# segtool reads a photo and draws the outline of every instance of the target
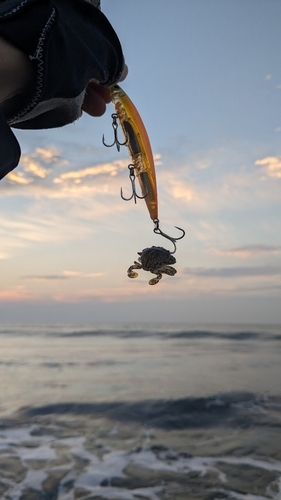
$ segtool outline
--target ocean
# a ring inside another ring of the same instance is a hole
[[[132,500],[138,499],[159,500],[212,500],[223,499],[252,500],[281,499],[281,325],[214,325],[156,324],[92,325],[0,325],[0,498],[4,500],[100,500],[109,499]]]

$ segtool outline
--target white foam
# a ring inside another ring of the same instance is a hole
[[[241,500],[269,500],[268,497],[255,495],[249,494],[242,494],[235,492],[227,490],[217,490],[215,491],[226,493],[226,494],[234,499]],[[280,500],[281,497],[279,496],[274,498],[276,498],[276,500]],[[273,498],[275,497],[270,497]]]
[[[198,472],[202,477],[210,471],[216,473],[223,486],[227,481],[227,475],[219,470],[219,463],[225,463],[235,465],[246,465],[262,469],[281,473],[281,462],[274,460],[261,460],[250,457],[209,457],[199,456],[187,457],[177,454],[173,449],[162,451],[156,455],[148,445],[152,431],[148,431],[144,441],[146,446],[139,451],[133,451],[113,450],[107,447],[102,448],[104,452],[101,458],[85,448],[86,439],[84,436],[70,438],[56,439],[52,434],[32,436],[33,427],[21,429],[9,429],[0,433],[0,444],[7,457],[17,455],[24,466],[28,468],[30,460],[43,460],[48,463],[40,471],[29,468],[25,479],[19,483],[5,481],[10,487],[7,494],[11,500],[19,500],[23,490],[27,488],[42,490],[42,483],[52,471],[64,469],[69,471],[61,481],[58,494],[58,500],[74,500],[74,488],[81,487],[98,496],[119,500],[134,500],[137,494],[151,500],[160,500],[158,495],[163,489],[162,485],[152,488],[142,488],[131,490],[111,486],[111,478],[126,478],[125,470],[129,465],[133,465],[155,471],[168,471],[177,474],[188,474],[192,471]],[[54,444],[68,447],[68,463],[54,467],[52,461],[58,458]],[[265,500],[267,497],[251,495],[243,495],[227,490],[227,494],[238,500]],[[279,482],[274,482],[279,488],[279,493],[271,491],[269,485],[268,492],[269,498],[280,500],[281,486],[281,476]],[[88,461],[83,471],[79,472],[75,469],[75,463],[77,457]],[[73,482],[73,486],[69,487],[70,482]],[[25,447],[25,442],[30,443]]]
[[[118,500],[136,500],[136,496],[142,497],[151,500],[161,500],[157,494],[163,490],[163,486],[159,486],[148,488],[140,488],[129,490],[122,488],[113,487],[109,486],[110,487],[95,486],[86,488],[93,494],[97,496],[103,497],[107,499]],[[59,496],[57,500],[73,500],[73,497],[65,497]]]
[[[32,460],[55,460],[57,457],[55,450],[49,445],[48,444],[44,444],[41,446],[37,446],[39,447],[33,448],[17,447],[17,453],[20,457],[21,459],[25,461]]]
[[[103,460],[98,463],[93,463],[87,467],[87,472],[80,475],[77,481],[77,486],[79,487],[96,486],[100,485],[103,481],[108,480],[108,483],[114,477],[124,478],[126,477],[123,471],[128,465],[130,462],[129,454],[122,451],[115,451],[107,454],[103,456]]]
[[[40,491],[42,490],[42,485],[43,481],[47,478],[47,473],[42,470],[37,471],[35,470],[29,470],[25,478],[21,483],[17,483],[8,491],[9,495],[9,499],[14,500],[19,500],[24,489],[31,488]]]
[[[29,470],[26,477],[24,481],[24,487],[28,488],[32,488],[40,491],[42,488],[42,484],[47,477],[47,473],[43,470],[31,470],[33,469]]]

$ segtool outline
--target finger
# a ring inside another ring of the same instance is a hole
[[[111,102],[110,93],[110,92],[109,88],[95,82],[91,81],[90,81],[88,85],[87,84],[86,94],[90,88],[91,89],[98,93],[103,99],[106,103],[107,103]]]
[[[97,117],[101,116],[105,113],[106,109],[106,102],[110,102],[110,98],[108,101],[107,96],[103,91],[95,89],[88,85],[86,92],[84,100],[82,107],[82,110],[89,114],[89,115]],[[109,89],[104,89],[107,90]]]

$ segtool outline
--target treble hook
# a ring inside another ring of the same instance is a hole
[[[154,219],[153,221],[155,226],[153,230],[155,232],[153,233],[159,234],[165,238],[166,238],[172,242],[174,246],[174,251],[169,253],[174,254],[176,251],[176,244],[175,242],[181,239],[185,236],[185,232],[182,228],[175,226],[178,230],[182,231],[182,236],[175,238],[168,235],[161,230],[159,226],[159,219]]]
[[[135,180],[135,176],[134,171],[135,167],[133,164],[129,164],[128,166],[129,172],[129,177],[131,182],[132,188],[132,194],[130,198],[125,198],[123,195],[123,191],[121,186],[121,198],[126,201],[130,201],[133,197],[134,199],[135,205],[137,202],[137,198],[140,199],[144,199],[147,195],[147,191],[146,194],[143,196],[139,196],[136,191]]]
[[[111,115],[113,122],[112,120],[112,125],[114,132],[114,140],[112,144],[110,145],[106,144],[105,141],[104,135],[103,133],[102,141],[104,145],[104,146],[109,147],[116,145],[118,152],[120,151],[120,146],[124,146],[128,143],[128,139],[127,137],[124,143],[122,143],[120,142],[117,135],[118,124],[117,120],[118,116],[115,112]]]

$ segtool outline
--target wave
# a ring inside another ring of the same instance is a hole
[[[136,402],[119,402],[79,403],[74,402],[50,404],[39,407],[23,407],[18,413],[24,418],[47,415],[60,415],[64,414],[75,415],[100,415],[121,422],[137,422],[143,425],[161,428],[167,430],[192,428],[211,427],[224,424],[231,427],[240,426],[264,425],[264,411],[273,408],[281,412],[281,396],[263,396],[243,392],[235,393],[235,392],[206,397],[191,397],[172,400],[143,400]],[[268,419],[268,425],[281,427],[281,419],[272,420]]]
[[[242,325],[238,324],[200,325],[191,325],[172,323],[174,324],[130,324],[102,325],[98,324],[88,325],[73,325],[69,324],[57,325],[6,325],[0,326],[0,335],[7,336],[50,336],[67,338],[70,337],[89,337],[112,336],[122,338],[135,338],[160,337],[164,340],[176,339],[185,340],[216,339],[234,341],[257,341],[255,340],[277,341],[281,341],[281,325]]]

